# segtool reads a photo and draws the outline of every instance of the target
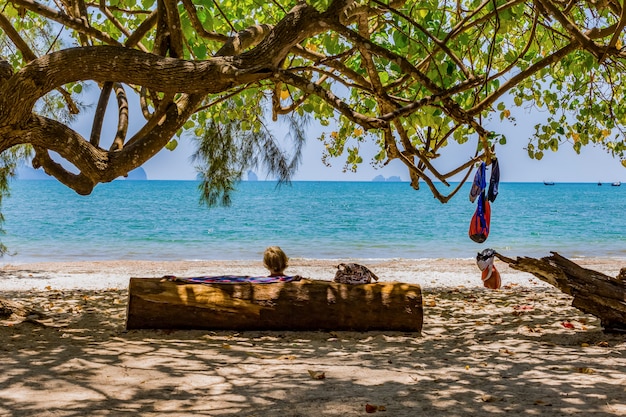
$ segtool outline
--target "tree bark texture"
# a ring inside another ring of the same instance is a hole
[[[420,332],[423,324],[423,313],[421,289],[419,285],[394,282],[358,285],[342,284],[326,281],[305,279],[295,282],[262,284],[258,283],[229,283],[193,284],[170,281],[164,278],[130,278],[126,329],[199,329],[222,330],[352,330],[356,331],[385,330]]]
[[[573,297],[572,305],[582,311],[595,316],[599,318],[605,331],[614,332],[626,332],[626,268],[622,268],[620,274],[614,278],[593,270],[584,268],[553,251],[551,256],[538,259],[518,256],[517,261],[499,254],[496,255],[499,259],[507,263],[514,269],[531,273],[541,280],[554,286],[563,292]]]

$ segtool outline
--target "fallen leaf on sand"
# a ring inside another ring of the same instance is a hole
[[[320,371],[316,371],[308,370],[308,372],[312,379],[320,380],[325,379],[325,372]]]
[[[542,331],[542,330],[538,325],[534,326],[536,327],[524,326],[525,330],[529,332],[530,333],[541,333]]]
[[[568,321],[565,321],[561,323],[562,326],[569,329],[574,329],[575,327],[572,323]]]
[[[574,368],[576,372],[586,374],[594,374],[595,372],[596,371],[592,369],[587,367],[577,367],[575,368]]]
[[[488,394],[482,394],[480,398],[482,402],[493,402],[497,401],[497,398],[492,395]]]
[[[533,403],[536,405],[547,406],[551,406],[552,404],[548,402],[541,400],[537,400]]]
[[[377,411],[378,411],[378,407],[376,405],[372,405],[368,403],[368,404],[365,405],[365,411],[368,413],[373,413]]]

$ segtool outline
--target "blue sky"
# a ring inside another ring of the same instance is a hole
[[[531,160],[524,149],[532,132],[532,127],[539,116],[527,112],[515,114],[518,121],[517,125],[507,122],[494,124],[491,128],[507,136],[507,145],[496,148],[501,170],[501,182],[540,182],[546,180],[558,182],[610,182],[619,181],[626,182],[626,170],[617,159],[612,157],[602,149],[591,146],[583,147],[580,155],[576,154],[568,144],[564,145],[557,153],[547,152],[541,161]],[[370,165],[369,160],[376,152],[373,145],[366,146],[360,150],[364,161],[357,173],[342,172],[343,162],[341,158],[332,161],[332,167],[325,166],[321,161],[323,145],[317,138],[321,128],[312,126],[310,130],[312,134],[305,147],[303,161],[293,180],[307,180],[369,181],[380,174],[385,177],[400,176],[402,180],[408,180],[408,171],[400,161],[394,161],[383,168],[375,169]],[[177,149],[173,151],[163,150],[143,166],[149,179],[158,180],[193,180],[197,176],[190,158],[195,147],[190,138],[182,138]],[[473,154],[472,145],[462,146],[450,146],[434,164],[442,172],[462,164]],[[105,119],[103,140],[110,139],[117,124],[115,117],[115,100],[112,99]],[[131,134],[138,130],[144,122],[143,117],[139,113],[136,97],[130,96]],[[92,117],[92,112],[86,112],[71,126],[85,137],[89,137]],[[264,173],[258,172],[259,180],[266,179]],[[280,126],[276,125],[277,131],[280,132]]]
[[[558,182],[608,182],[619,181],[626,182],[626,168],[622,167],[619,160],[613,158],[604,151],[596,147],[583,148],[579,156],[569,147],[564,147],[556,153],[547,152],[541,161],[531,160],[524,149],[528,139],[509,137],[509,143],[496,149],[501,171],[501,182],[540,182],[546,180]],[[404,180],[408,180],[408,170],[398,160],[386,166],[378,169],[371,167],[367,159],[356,173],[342,171],[343,163],[341,159],[334,160],[332,167],[325,166],[321,160],[323,145],[316,137],[311,137],[305,148],[305,157],[294,180],[315,180],[368,181],[379,174],[385,177],[399,176]],[[156,157],[143,165],[149,179],[195,179],[195,172],[189,158],[193,152],[193,145],[189,139],[183,139],[175,151],[161,151]],[[471,152],[468,148],[454,150],[442,157],[442,166],[452,167],[454,162],[460,163],[467,160]],[[364,158],[373,154],[373,150],[364,149]],[[265,179],[262,173],[258,173],[260,179]],[[444,158],[448,158],[448,164],[444,163]]]

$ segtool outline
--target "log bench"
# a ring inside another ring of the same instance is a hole
[[[130,278],[126,329],[195,329],[218,330],[346,330],[363,331],[376,330],[421,332],[423,321],[422,294],[420,285],[395,282],[385,282],[357,285],[341,284],[328,281],[303,279],[295,282],[263,283],[217,283],[205,284],[177,282],[163,278]]]

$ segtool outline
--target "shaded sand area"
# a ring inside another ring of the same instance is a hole
[[[0,269],[0,296],[46,314],[0,321],[0,416],[293,416],[362,416],[368,414],[384,416],[505,416],[626,415],[626,335],[604,334],[597,319],[569,306],[572,299],[528,274],[516,272],[497,262],[505,286],[500,291],[483,290],[474,260],[408,260],[367,263],[383,280],[419,283],[423,287],[424,325],[422,334],[389,332],[269,332],[125,330],[126,287],[130,276],[158,277],[167,274],[186,276],[231,273],[256,275],[265,273],[260,262],[96,262],[6,265]],[[331,279],[337,261],[293,260],[289,272],[317,279]],[[621,261],[596,259],[578,263],[613,276],[625,265]]]

